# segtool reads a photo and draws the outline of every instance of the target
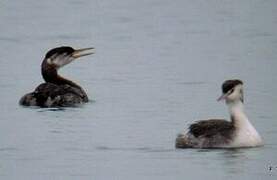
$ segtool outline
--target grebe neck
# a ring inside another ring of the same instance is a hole
[[[228,105],[231,118],[231,121],[234,126],[235,130],[235,139],[232,145],[234,147],[248,147],[259,146],[263,144],[260,135],[248,119],[244,111],[244,107],[243,102],[239,100],[240,101],[232,102],[228,102],[227,105]]]
[[[42,76],[45,81],[46,82],[47,82],[59,85],[63,85],[67,84],[71,86],[78,87],[76,88],[82,89],[81,87],[72,81],[62,77],[58,74],[57,69],[53,66],[49,65],[44,62],[42,63],[41,72]]]
[[[247,116],[246,115],[244,111],[244,106],[243,102],[239,100],[240,101],[228,102],[227,101],[227,106],[228,104],[229,111],[231,118],[232,123],[237,127],[243,127],[245,125],[250,123]]]

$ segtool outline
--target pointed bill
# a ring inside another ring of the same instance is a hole
[[[223,94],[216,100],[218,101],[225,100],[228,95],[228,93],[224,94]]]
[[[84,56],[90,55],[95,53],[95,48],[91,47],[92,48],[84,48],[75,50],[72,54],[72,57],[77,58]]]

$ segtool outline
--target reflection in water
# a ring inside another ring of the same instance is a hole
[[[66,111],[66,108],[60,107],[56,108],[37,108],[39,109],[38,112],[43,112],[52,111],[56,112],[54,111]]]
[[[189,156],[192,157],[193,161],[190,161],[196,166],[202,166],[205,164],[206,167],[209,171],[212,170],[220,171],[225,176],[229,178],[233,178],[239,176],[247,174],[256,173],[260,175],[265,172],[264,169],[260,169],[256,172],[251,169],[250,170],[250,166],[256,163],[260,163],[256,161],[256,158],[261,156],[260,151],[262,147],[258,147],[260,148],[256,148],[222,149],[201,149],[197,150],[197,149],[193,150],[191,155]],[[263,167],[262,163],[260,166]]]
[[[80,109],[89,104],[95,103],[97,101],[93,100],[89,100],[86,104],[77,104],[73,106],[69,107],[60,107],[46,108],[34,107],[36,106],[32,107],[23,107],[26,108],[37,109],[38,111],[36,112],[47,112],[51,111],[49,112],[54,111],[54,112],[57,111],[72,111]]]
[[[223,164],[222,162],[225,172],[226,170],[226,173],[231,175],[234,174],[239,174],[244,173],[245,168],[244,167],[244,162],[248,159],[247,156],[247,152],[244,150],[246,149],[229,149],[231,150],[226,150],[220,154],[223,156]]]
[[[162,153],[173,152],[176,150],[174,149],[167,149],[161,148],[145,147],[125,147],[127,148],[121,147],[112,147],[102,146],[98,146],[94,149],[98,150],[103,151],[101,150],[110,151],[126,151],[135,152],[133,151],[144,153]]]

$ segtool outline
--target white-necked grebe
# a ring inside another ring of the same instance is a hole
[[[240,80],[234,79],[236,80],[228,80],[223,83],[222,87],[223,95],[217,101],[224,100],[229,108],[229,112],[231,117],[230,121],[219,119],[201,120],[197,122],[190,125],[188,132],[184,132],[178,135],[176,139],[176,148],[227,148],[250,147],[260,146],[263,144],[261,138],[259,134],[254,127],[250,122],[247,117],[244,111],[243,104],[244,101],[243,96],[243,82]]]

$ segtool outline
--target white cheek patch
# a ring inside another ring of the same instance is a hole
[[[64,59],[59,57],[55,58],[53,62],[54,62],[54,64],[58,67],[62,66],[64,63]]]
[[[229,95],[229,99],[234,100],[241,96],[241,91],[243,87],[241,86],[243,85],[237,85],[234,89],[232,93]]]
[[[63,66],[73,61],[74,59],[74,58],[67,56],[60,56],[56,57],[53,61],[53,63],[57,68],[58,66],[58,68]]]
[[[235,93],[237,96],[241,93],[242,87],[242,85],[237,85],[239,86],[235,87]]]

